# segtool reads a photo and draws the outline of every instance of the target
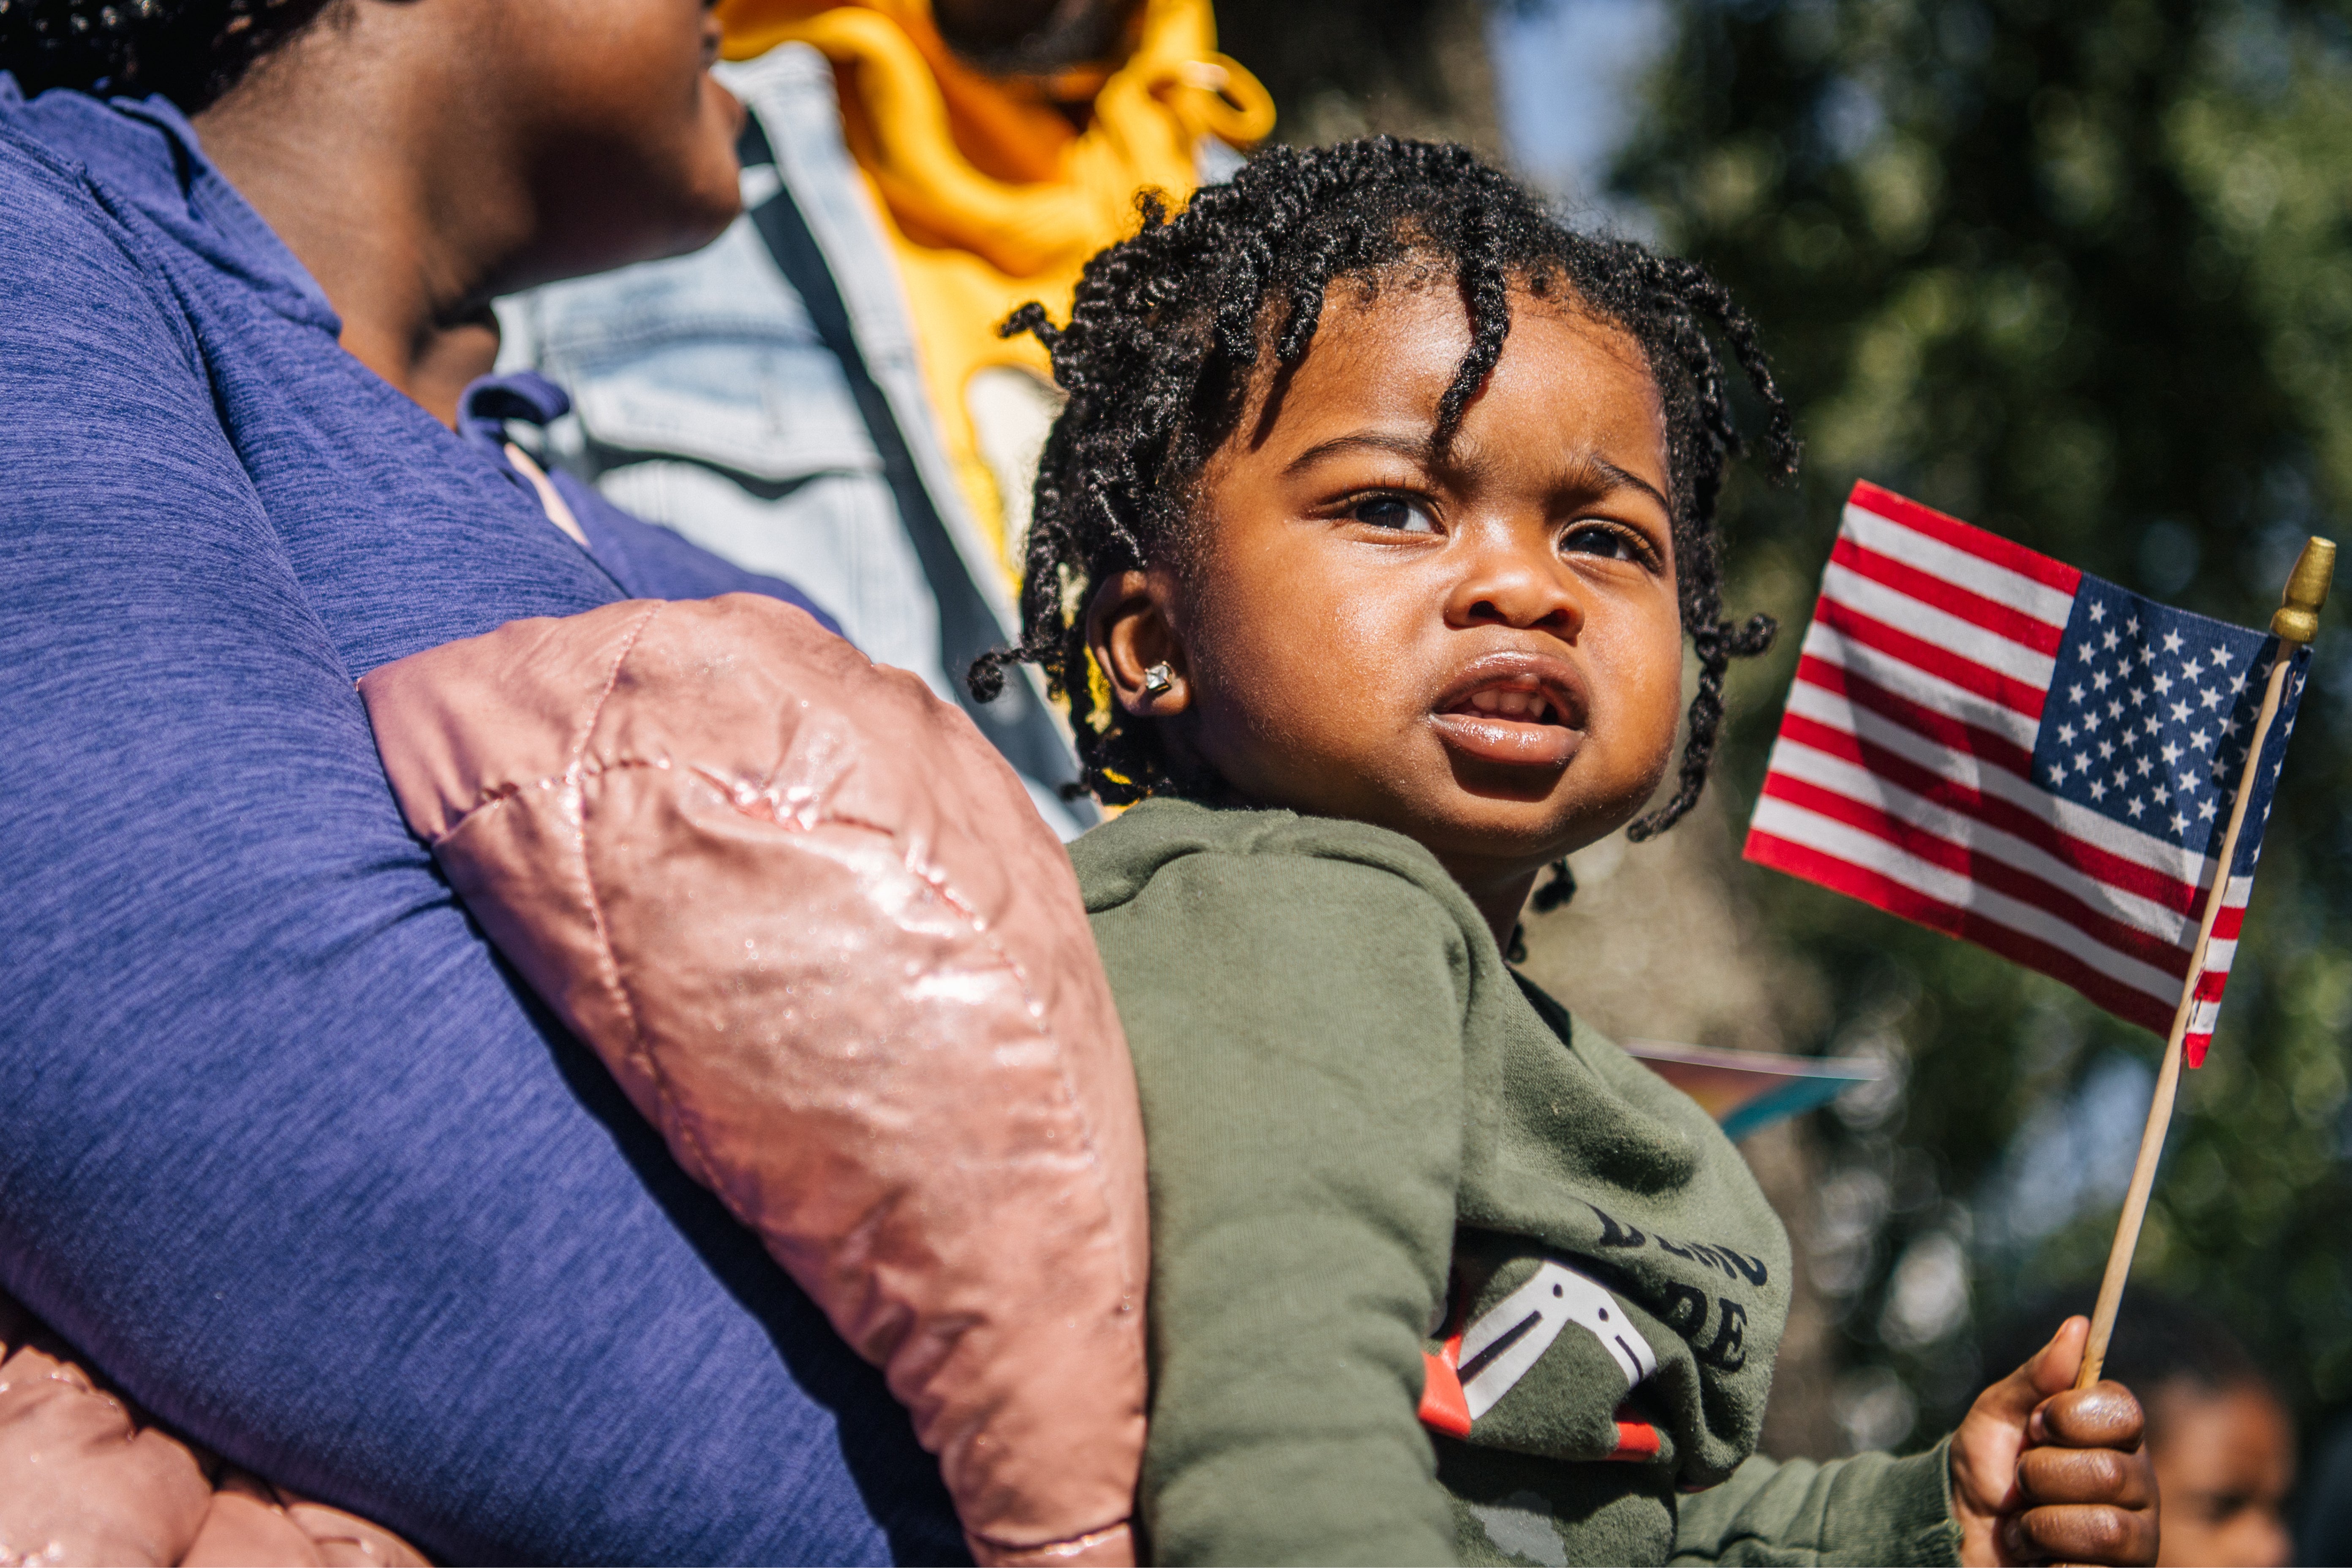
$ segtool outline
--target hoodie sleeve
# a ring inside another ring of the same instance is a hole
[[[1844,1563],[1941,1565],[1957,1563],[1959,1531],[1950,1511],[1948,1438],[1927,1452],[1901,1458],[1875,1453],[1822,1463],[1749,1458],[1723,1484],[1681,1500],[1673,1563],[1807,1565]]]

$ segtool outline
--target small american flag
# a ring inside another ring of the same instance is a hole
[[[2276,644],[2271,636],[2165,606],[1865,482],[1849,499],[1745,847],[1745,857],[1978,944],[2061,980],[2119,1017],[2168,1034],[2183,987]],[[2286,680],[2196,993],[2185,1045],[2189,1065],[2200,1064],[2214,1026],[2309,653],[2301,649]]]

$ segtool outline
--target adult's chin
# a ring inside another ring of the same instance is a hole
[[[739,147],[747,121],[747,111],[739,99],[707,72],[702,77],[698,128],[689,163],[692,172],[682,187],[686,241],[678,251],[694,250],[716,239],[742,211]]]
[[[609,267],[667,258],[697,250],[717,239],[741,212],[740,167],[737,151],[747,116],[741,102],[707,72],[702,76],[698,114],[691,133],[681,138],[671,161],[671,177],[647,179],[643,192],[649,218],[659,213],[662,222],[649,223],[635,254],[604,265]]]
[[[501,291],[515,291],[696,251],[718,239],[743,211],[743,168],[736,160],[736,141],[743,132],[743,105],[706,74],[693,120],[651,147],[640,140],[563,148],[562,166],[540,176],[541,237],[517,277],[501,279]]]

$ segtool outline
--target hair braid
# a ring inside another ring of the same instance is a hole
[[[1750,321],[1703,268],[1625,240],[1576,234],[1558,224],[1513,182],[1458,146],[1374,137],[1318,149],[1266,148],[1227,184],[1202,188],[1179,214],[1154,193],[1139,197],[1139,232],[1088,260],[1060,329],[1034,303],[1013,313],[999,331],[1037,336],[1068,399],[1042,455],[1026,549],[1021,640],[976,662],[971,685],[984,700],[999,694],[1008,663],[1034,662],[1070,707],[1085,789],[1113,805],[1176,786],[1154,725],[1098,703],[1085,617],[1095,588],[1110,574],[1175,558],[1184,543],[1192,486],[1210,457],[1232,433],[1263,352],[1287,367],[1309,351],[1332,286],[1351,277],[1376,287],[1394,268],[1449,271],[1468,315],[1471,342],[1440,403],[1439,439],[1449,438],[1498,362],[1510,328],[1514,287],[1587,310],[1627,331],[1646,353],[1664,410],[1680,614],[1700,666],[1675,795],[1630,830],[1647,838],[1688,813],[1702,790],[1720,732],[1727,661],[1768,647],[1775,626],[1763,616],[1738,626],[1721,618],[1721,557],[1714,516],[1726,463],[1743,447],[1714,340],[1720,338],[1767,409],[1768,468],[1776,477],[1792,472],[1798,457],[1789,415]],[[1536,899],[1538,909],[1557,906],[1574,889],[1564,861]]]
[[[1469,405],[1498,362],[1510,325],[1508,262],[1496,217],[1484,203],[1474,203],[1464,215],[1464,247],[1454,264],[1469,317],[1473,341],[1439,404],[1436,436],[1441,443],[1451,440]]]

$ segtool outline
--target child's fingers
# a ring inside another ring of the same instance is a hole
[[[2088,1342],[2091,1326],[2089,1318],[2076,1313],[2063,1321],[2049,1343],[2013,1374],[2014,1380],[2033,1390],[2037,1396],[2055,1394],[2071,1387],[2079,1371]]]
[[[2001,1380],[1987,1388],[1974,1404],[1976,1412],[2007,1424],[2024,1424],[2042,1402],[2071,1387],[2080,1365],[2090,1328],[2089,1319],[2077,1315],[2065,1321],[2046,1346]]]
[[[2137,1447],[2143,1436],[2144,1415],[2137,1399],[2123,1384],[2105,1380],[2086,1390],[2071,1390],[2053,1395],[2035,1409],[2028,1426],[2029,1440],[2035,1445],[2053,1445],[2072,1448],[2108,1447],[2128,1450]]]
[[[2156,1500],[2152,1468],[2143,1456],[2110,1448],[2068,1448],[2047,1447],[2030,1450],[2021,1457],[2018,1472],[2020,1489],[2028,1506],[2085,1504],[2146,1509]]]
[[[2158,1546],[2157,1489],[2152,1467],[2140,1442],[2143,1417],[2137,1400],[2118,1384],[2102,1383],[2090,1389],[2059,1394],[2036,1409],[2031,1426],[2036,1444],[2018,1457],[2017,1489],[2025,1506],[2007,1522],[2009,1553],[2014,1560],[2089,1563],[2152,1563]]]
[[[2153,1564],[2158,1550],[2158,1522],[2152,1510],[2079,1504],[2033,1508],[2013,1517],[2004,1525],[2005,1547],[2011,1561],[2093,1564]]]

